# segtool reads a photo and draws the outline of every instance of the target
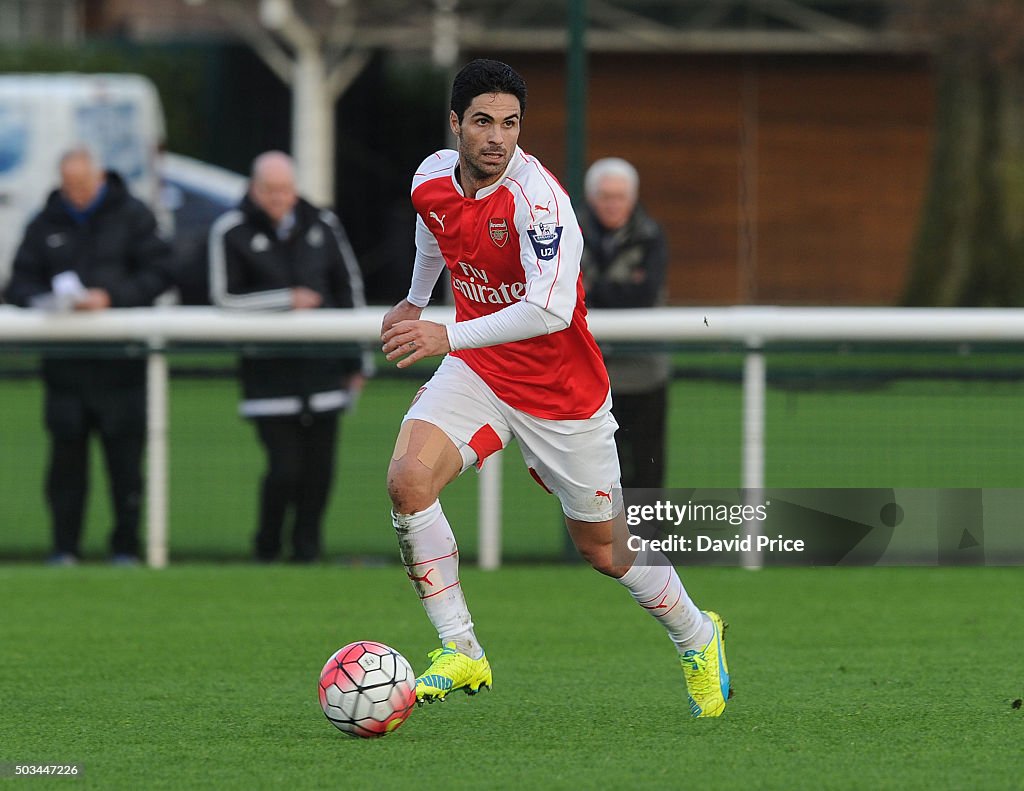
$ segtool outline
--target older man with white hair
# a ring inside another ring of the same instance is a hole
[[[592,164],[585,177],[586,210],[581,218],[585,246],[581,264],[588,308],[638,308],[664,305],[666,298],[667,249],[663,231],[638,202],[639,176],[634,166],[622,158],[603,158]],[[623,488],[659,488],[664,485],[665,465],[665,440],[669,362],[667,354],[635,351],[606,345],[602,347],[611,383],[614,415],[620,426],[615,438],[619,456]]]

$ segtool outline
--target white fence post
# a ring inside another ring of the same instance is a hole
[[[487,458],[480,471],[479,478],[478,524],[479,564],[482,569],[495,570],[501,566],[502,498],[502,463],[503,451],[498,451]]]
[[[766,369],[764,354],[758,342],[752,342],[748,347],[744,361],[743,380],[742,456],[742,486],[744,490],[745,505],[759,506],[763,499],[765,455]],[[763,565],[762,553],[757,549],[742,554],[743,568],[758,569]],[[756,536],[760,531],[760,523],[754,519],[746,523],[747,534]]]
[[[146,559],[149,566],[156,569],[164,569],[168,563],[168,489],[169,485],[168,462],[168,390],[169,382],[167,361],[162,342],[151,340],[147,360],[147,460],[146,483]]]

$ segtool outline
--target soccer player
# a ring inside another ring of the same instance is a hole
[[[409,295],[389,311],[382,323],[383,352],[401,368],[430,356],[445,356],[436,372],[417,395],[403,420],[387,475],[393,521],[407,574],[440,638],[441,647],[430,653],[431,665],[417,680],[417,700],[433,702],[460,688],[471,694],[491,685],[493,676],[460,586],[457,542],[438,499],[443,487],[472,465],[479,467],[515,436],[532,477],[560,500],[570,536],[583,557],[597,570],[617,580],[662,624],[677,647],[695,718],[721,715],[730,691],[720,615],[697,609],[668,560],[649,551],[638,554],[626,549],[620,498],[612,499],[620,478],[607,373],[595,341],[588,330],[580,270],[583,239],[567,194],[540,162],[517,146],[527,93],[523,79],[508,65],[492,60],[474,60],[454,77],[449,123],[459,149],[436,151],[421,164],[412,182],[412,200],[417,214],[415,263]],[[419,319],[443,267],[450,271],[457,320],[448,326]]]

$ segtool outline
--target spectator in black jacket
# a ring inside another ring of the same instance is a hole
[[[585,247],[581,265],[588,308],[641,308],[665,305],[667,250],[663,231],[638,202],[639,177],[635,167],[621,158],[605,158],[597,161],[587,170],[584,187],[588,206],[581,219]],[[623,487],[661,488],[664,484],[665,466],[665,441],[669,360],[665,353],[613,348],[602,344],[611,384],[614,415],[620,427],[616,435]]]
[[[268,461],[261,488],[259,524],[255,538],[255,557],[262,561],[276,560],[281,552],[285,521],[291,511],[291,558],[297,562],[312,562],[320,556],[321,524],[332,484],[340,415],[363,384],[359,351],[333,356],[291,349],[285,353],[246,354],[241,358],[242,415],[253,420]],[[211,298],[214,304],[233,309],[274,310],[363,307],[362,275],[343,228],[332,212],[318,209],[297,195],[292,159],[279,151],[262,153],[253,163],[249,190],[238,208],[220,217],[212,227],[209,240]]]
[[[5,293],[6,300],[18,306],[58,310],[98,311],[113,308],[149,306],[172,282],[171,248],[158,236],[156,220],[148,208],[130,194],[118,173],[104,172],[87,148],[75,148],[60,158],[60,185],[28,226],[14,260],[12,276]],[[139,521],[142,496],[142,461],[146,430],[146,375],[144,359],[113,349],[107,356],[45,357],[42,366],[45,394],[45,421],[50,437],[50,457],[45,490],[52,521],[54,548],[52,563],[72,566],[79,558],[88,480],[90,433],[98,432],[104,451],[113,502],[114,524],[109,544],[115,563],[135,564],[139,554]]]

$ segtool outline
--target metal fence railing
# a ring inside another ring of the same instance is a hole
[[[771,356],[799,346],[828,357],[845,344],[872,344],[924,350],[940,348],[954,354],[973,346],[998,349],[1024,346],[1024,311],[996,309],[783,308],[737,307],[732,308],[593,311],[588,319],[595,336],[604,343],[661,344],[674,349],[713,349],[742,359],[736,374],[742,388],[741,411],[735,416],[743,471],[735,485],[754,491],[764,488],[771,471],[766,468],[766,401],[772,374]],[[148,355],[149,392],[147,482],[147,562],[157,568],[168,564],[170,521],[168,355],[194,348],[234,349],[244,344],[365,342],[377,344],[384,308],[273,314],[234,314],[211,308],[171,307],[115,310],[99,314],[55,315],[0,306],[0,350],[64,347],[102,343],[133,343],[143,345]],[[487,464],[480,475],[477,554],[482,567],[493,568],[501,564],[501,465]],[[423,318],[450,322],[450,309],[427,309]],[[902,367],[893,376],[909,373]]]

